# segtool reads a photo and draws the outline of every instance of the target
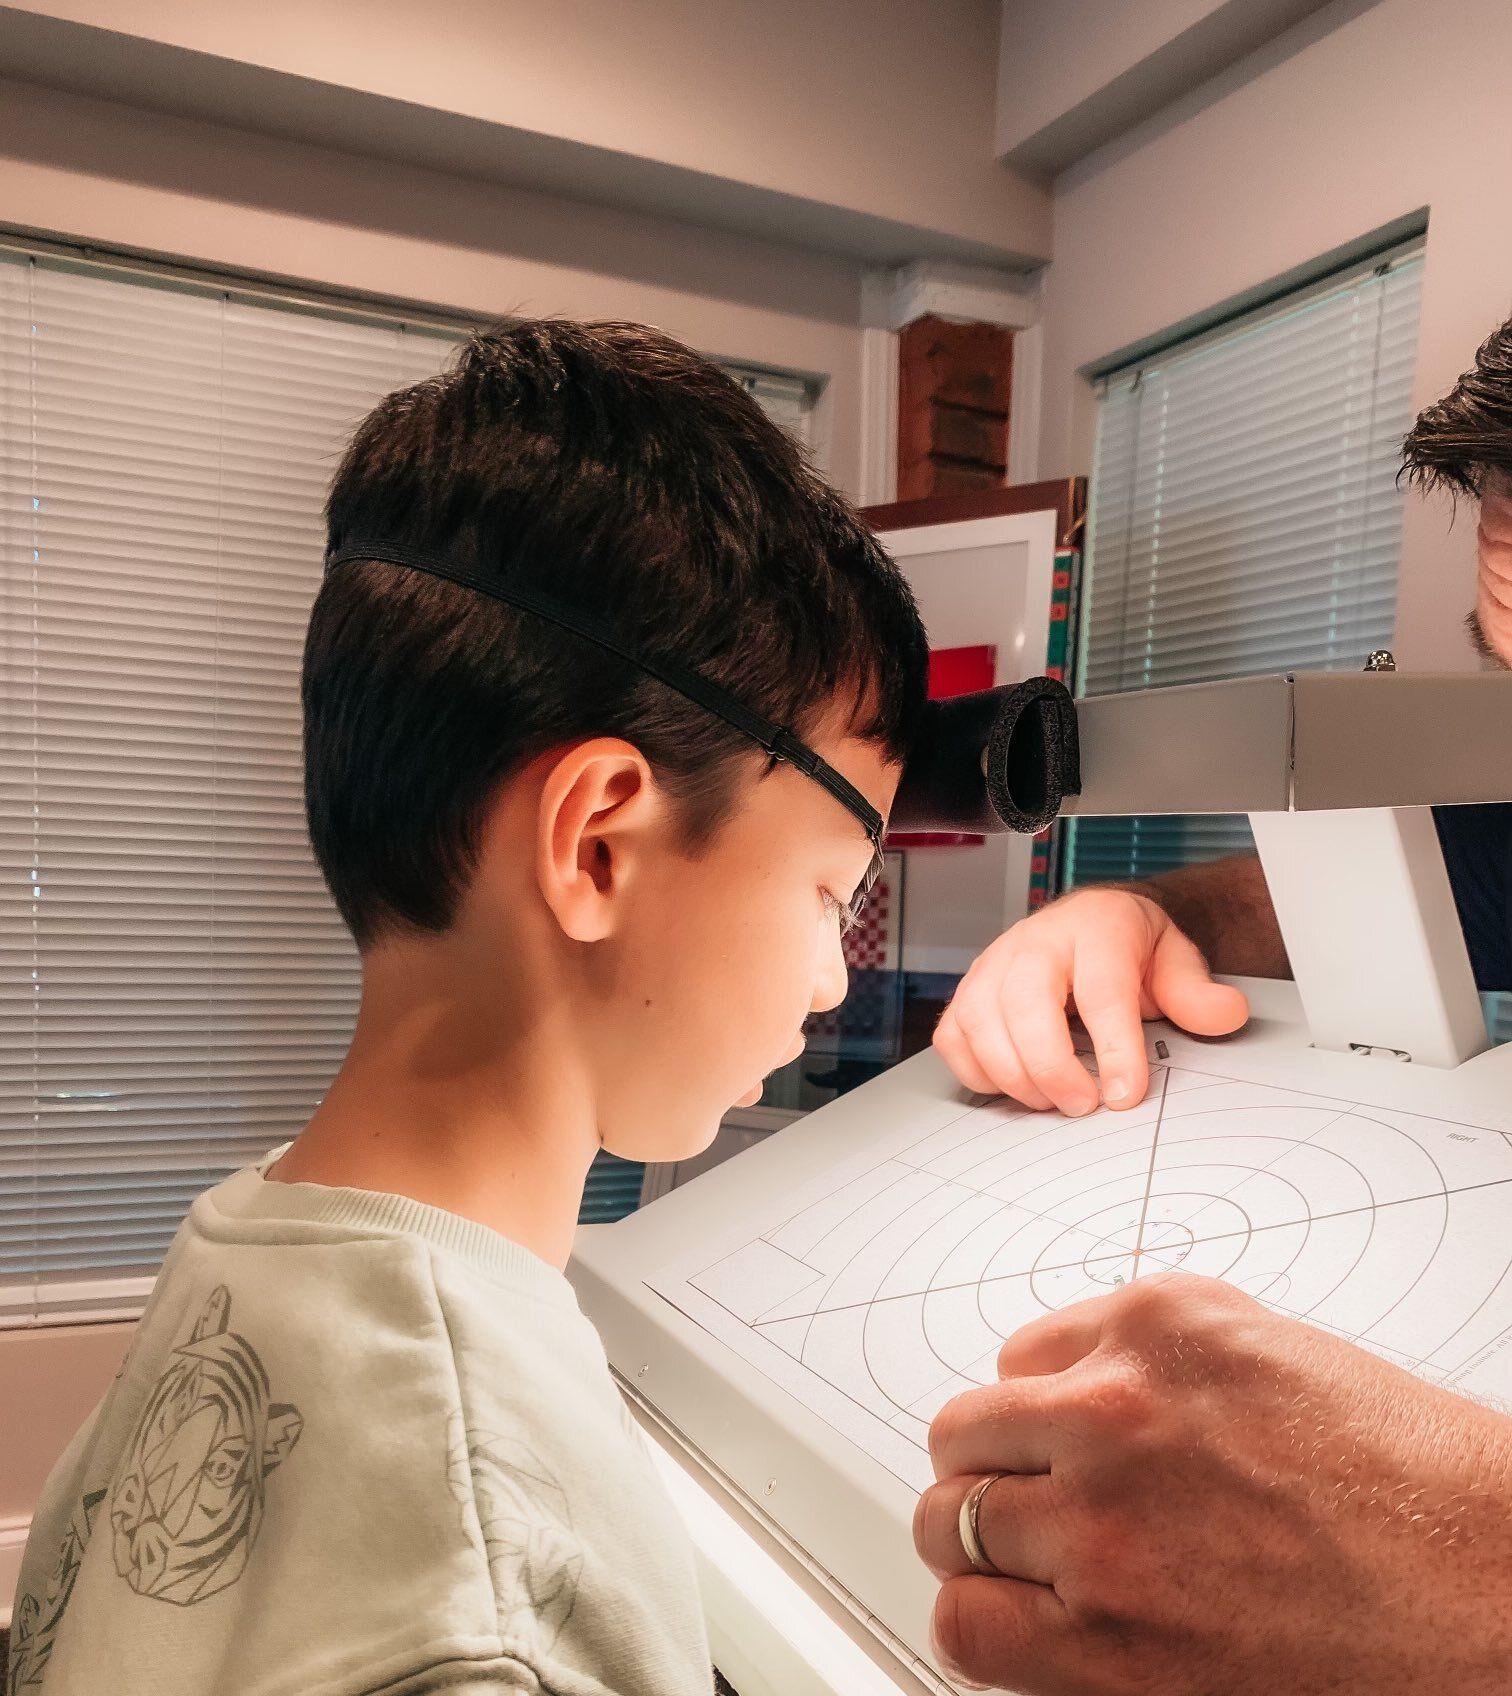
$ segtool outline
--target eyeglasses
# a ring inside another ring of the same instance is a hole
[[[862,794],[838,771],[789,730],[759,716],[722,687],[693,669],[644,654],[591,614],[532,587],[493,580],[467,566],[425,550],[375,541],[349,541],[326,554],[326,573],[345,564],[373,560],[405,567],[453,582],[545,620],[621,658],[719,718],[761,746],[773,760],[788,763],[824,788],[861,823],[874,849],[869,868],[848,903],[842,904],[842,929],[853,927],[883,870],[882,818]]]

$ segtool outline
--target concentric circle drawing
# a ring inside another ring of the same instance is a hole
[[[1001,1343],[1033,1317],[1165,1270],[1224,1277],[1279,1310],[1330,1329],[1438,1382],[1512,1406],[1512,1283],[1512,1142],[1494,1130],[1308,1095],[1173,1066],[1163,1070],[1141,1109],[1072,1121],[1003,1103],[950,1111],[913,1139],[895,1138],[886,1157],[841,1173],[772,1221],[753,1220],[747,1241],[660,1290],[916,1488],[929,1482],[928,1421],[953,1394],[994,1380]]]

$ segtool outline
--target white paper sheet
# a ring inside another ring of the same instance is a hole
[[[1156,1068],[1149,1097],[1137,1110],[1076,1120],[1026,1112],[1005,1101],[973,1108],[942,1101],[927,1122],[908,1125],[723,1242],[703,1245],[647,1283],[916,1490],[931,1482],[926,1433],[933,1414],[955,1393],[993,1380],[1000,1342],[1029,1319],[1162,1268],[1224,1277],[1279,1310],[1325,1327],[1452,1389],[1512,1407],[1512,1138],[1498,1130],[1228,1078],[1183,1062]]]

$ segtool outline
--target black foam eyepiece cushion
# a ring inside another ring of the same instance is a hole
[[[1055,818],[1065,794],[1080,791],[1079,759],[1074,702],[1064,686],[1048,678],[1034,678],[1023,683],[930,702],[900,783],[890,819],[892,830],[996,833],[1008,828],[1035,833]]]
[[[1079,740],[1074,700],[1061,682],[1037,676],[1007,690],[987,741],[984,774],[986,793],[993,809],[1009,830],[1034,834],[1044,829],[1058,816],[1065,794],[1080,792]]]

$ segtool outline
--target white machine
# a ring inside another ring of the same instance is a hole
[[[879,1696],[952,1690],[931,1661],[927,1629],[936,1585],[914,1556],[909,1526],[918,1492],[929,1480],[928,1420],[951,1395],[992,1378],[999,1342],[1032,1316],[1164,1267],[1227,1277],[1283,1311],[1329,1328],[1449,1387],[1512,1405],[1512,1047],[1490,1049],[1429,807],[1512,797],[1512,677],[1414,677],[1383,673],[1268,677],[1079,702],[1083,788],[1066,806],[1081,813],[1249,812],[1297,981],[1244,983],[1255,1015],[1237,1038],[1208,1043],[1151,1025],[1152,1090],[1139,1110],[1070,1121],[965,1094],[931,1053],[918,1056],[617,1224],[585,1230],[569,1272],[694,1535],[716,1661],[742,1696]]]

